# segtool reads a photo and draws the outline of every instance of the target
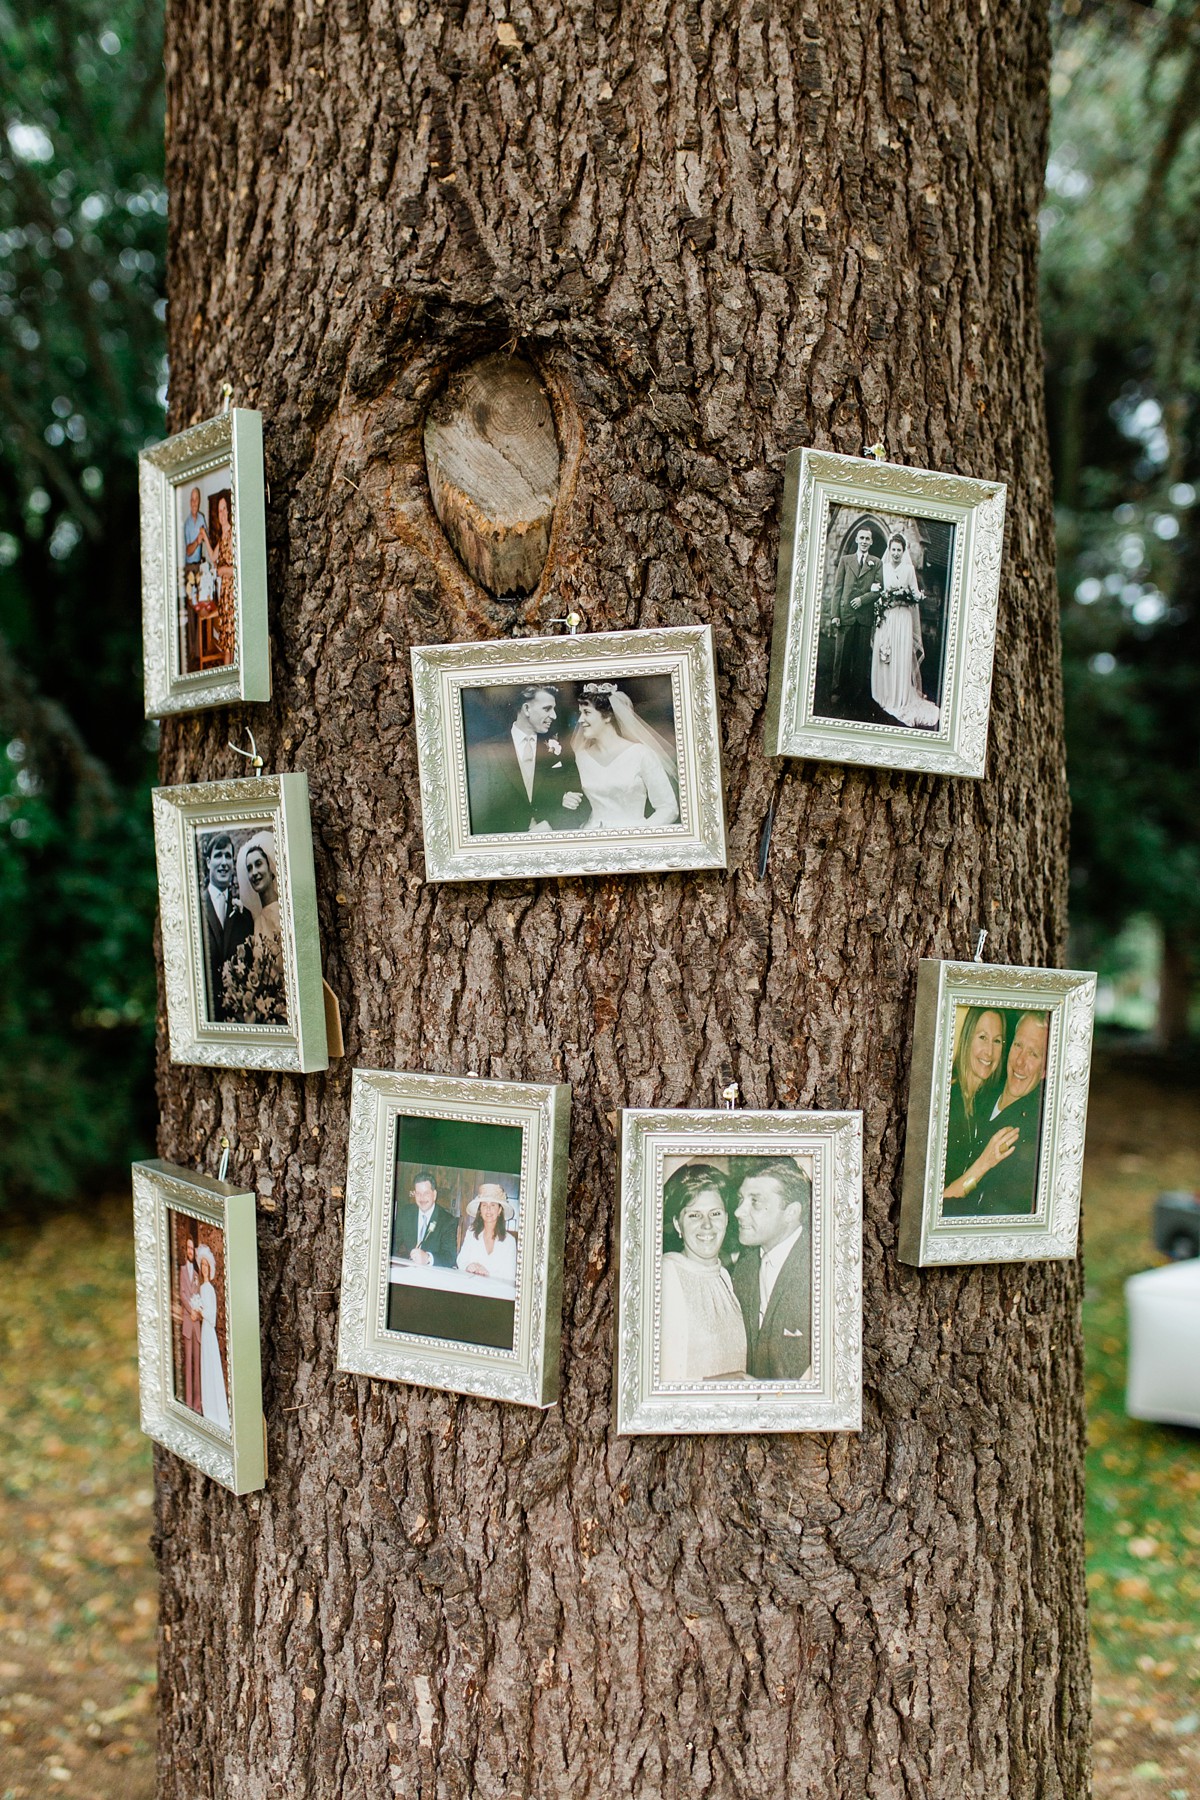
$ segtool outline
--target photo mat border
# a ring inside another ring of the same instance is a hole
[[[132,1165],[136,1297],[141,1430],[151,1438],[238,1495],[255,1491],[266,1485],[266,1457],[259,1327],[255,1194],[199,1173],[157,1159]],[[228,1381],[231,1429],[228,1438],[175,1399],[171,1309],[171,1253],[169,1213],[182,1212],[221,1228],[224,1244],[223,1272],[227,1327]]]
[[[862,1412],[862,1112],[740,1111],[702,1109],[624,1109],[621,1116],[619,1248],[614,1396],[617,1435],[859,1431]],[[813,1308],[814,1374],[797,1382],[706,1383],[654,1391],[655,1345],[661,1318],[662,1167],[666,1155],[707,1155],[801,1155],[813,1158]]]
[[[302,1073],[329,1067],[307,776],[298,772],[154,789],[152,796],[170,1059],[180,1064]],[[205,1017],[206,991],[199,890],[194,879],[193,847],[198,830],[257,826],[275,832],[285,986],[290,1020],[287,1025],[211,1023]]]
[[[337,1365],[338,1371],[542,1408],[554,1404],[559,1394],[563,1250],[570,1105],[570,1086],[358,1069],[353,1071]],[[513,1350],[394,1333],[386,1326],[386,1274],[391,1231],[397,1120],[401,1115],[516,1126],[522,1129],[521,1221]]]
[[[1007,484],[805,448],[790,452],[786,467],[773,638],[764,737],[767,754],[982,779],[985,771]],[[887,510],[954,524],[956,533],[947,601],[941,719],[938,731],[854,721],[840,723],[812,713],[826,550],[825,506],[842,504]]]
[[[411,651],[426,877],[430,881],[459,881],[573,875],[614,875],[728,867],[713,640],[710,626],[680,626],[549,638],[510,639],[461,644],[414,646]],[[477,836],[470,831],[461,694],[466,687],[578,682],[591,674],[615,680],[668,675],[672,681],[682,822],[625,833],[614,830]]]
[[[898,1257],[905,1264],[922,1267],[1069,1259],[1077,1252],[1093,1030],[1096,977],[1091,972],[922,958],[919,966],[904,1157]],[[944,1220],[941,1213],[944,1166],[948,1138],[954,1010],[958,1004],[1050,1012],[1035,1212],[1030,1215]]]
[[[255,410],[236,408],[189,428],[139,454],[145,716],[162,717],[239,702],[265,702],[271,699],[262,415]],[[225,464],[229,463],[234,494],[233,519],[237,653],[234,664],[188,674],[179,668],[178,634],[176,489],[180,484]]]

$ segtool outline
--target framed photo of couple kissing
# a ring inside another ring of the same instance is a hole
[[[707,625],[413,648],[412,658],[426,869],[431,882],[725,868],[726,843],[712,635]]]
[[[622,1115],[620,1244],[615,1391],[619,1434],[853,1431],[861,1429],[862,1243],[862,1114],[858,1113],[655,1110],[626,1110]]]
[[[267,1475],[261,1387],[255,1195],[204,1175],[157,1160],[132,1165],[141,1421],[143,1432],[238,1495],[263,1487]]]
[[[328,1057],[307,778],[302,772],[280,775],[156,789],[153,804],[170,1057],[178,1063],[299,1073],[326,1069]]]
[[[357,1069],[353,1076],[338,1355],[338,1370],[537,1407],[551,1406],[558,1397],[564,1216],[570,1089],[564,1086]]]
[[[244,701],[268,701],[271,696],[268,627],[262,420],[258,411],[235,408],[144,451],[139,458],[145,700],[146,716],[157,717]]]
[[[985,767],[1006,493],[1004,484],[804,448],[788,457],[782,518],[775,622],[765,731],[767,754],[980,778]]]
[[[920,1267],[1071,1258],[1077,1247],[1096,977],[1085,972],[923,960],[919,968],[904,1165],[899,1247],[900,1260]]]

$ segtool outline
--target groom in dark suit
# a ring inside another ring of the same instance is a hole
[[[241,946],[253,933],[253,918],[234,891],[235,854],[232,839],[224,833],[209,838],[202,846],[204,884],[202,900],[209,1019],[216,1024],[225,1018],[223,979],[225,967]]]
[[[731,1276],[746,1326],[749,1375],[763,1381],[799,1379],[809,1371],[812,1359],[811,1336],[812,1264],[810,1179],[790,1157],[752,1160],[749,1172],[740,1179],[736,1217],[741,1251]]]
[[[861,526],[855,534],[855,548],[841,557],[835,575],[830,622],[837,632],[832,699],[840,703],[845,715],[859,720],[871,717],[871,662],[875,599],[883,580],[880,560],[873,552],[874,537],[869,527]]]
[[[471,829],[474,834],[512,834],[580,829],[590,815],[573,753],[550,732],[557,716],[557,691],[544,685],[521,688],[516,716],[502,738],[467,748],[467,773]]]
[[[415,1177],[408,1202],[397,1206],[393,1224],[391,1255],[406,1258],[416,1265],[450,1268],[455,1267],[458,1250],[458,1233],[456,1221],[450,1213],[437,1205],[437,1190],[433,1175],[425,1170]]]

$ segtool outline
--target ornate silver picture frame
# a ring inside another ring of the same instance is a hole
[[[783,504],[775,621],[765,731],[767,754],[980,778],[985,767],[1006,493],[1004,484],[804,448],[788,457]]]
[[[1096,979],[1093,973],[923,959],[919,968],[904,1164],[899,1259],[918,1266],[959,1265],[1074,1257],[1077,1247]]]
[[[713,646],[710,627],[682,627],[412,648],[413,678],[427,878],[433,882],[724,868],[727,858]]]
[[[291,774],[156,789],[153,802],[170,1058],[178,1063],[299,1073],[326,1069],[328,1059],[307,776]]]
[[[359,1069],[353,1079],[337,1368],[345,1372],[545,1408],[558,1399],[565,1188],[569,1129],[570,1087]]]
[[[657,1110],[626,1110],[622,1115],[618,1304],[615,1383],[617,1429],[620,1434],[842,1431],[861,1429],[862,1245],[862,1113]]]
[[[259,412],[236,407],[142,452],[139,458],[145,698],[146,716],[164,716],[242,701],[257,702],[271,699],[268,617],[262,421]]]
[[[255,1196],[229,1184],[157,1159],[132,1165],[141,1427],[147,1435],[238,1495],[262,1488],[266,1477],[265,1429],[262,1407]]]

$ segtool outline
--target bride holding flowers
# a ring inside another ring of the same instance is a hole
[[[904,725],[936,730],[940,717],[939,708],[924,696],[921,678],[922,648],[920,616],[921,590],[906,539],[897,531],[890,536],[882,564],[882,590],[875,599],[876,627],[872,644],[871,681],[872,698],[882,710]]]

